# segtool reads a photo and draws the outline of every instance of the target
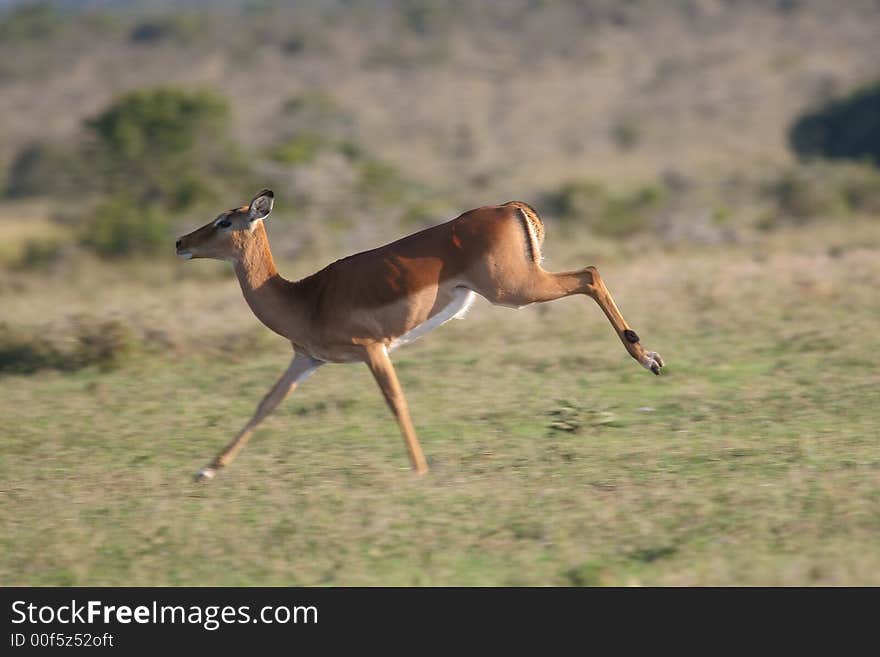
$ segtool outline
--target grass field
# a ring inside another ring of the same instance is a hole
[[[166,335],[165,347],[138,351],[115,370],[44,371],[0,377],[0,585],[566,585],[823,584],[880,585],[880,297],[880,229],[870,222],[777,232],[721,250],[702,246],[668,252],[646,241],[606,250],[548,233],[548,268],[597,264],[631,325],[668,362],[663,377],[653,377],[628,358],[595,304],[580,298],[514,312],[479,302],[469,315],[394,355],[432,473],[421,479],[410,474],[401,437],[365,366],[333,366],[322,368],[268,419],[236,462],[206,487],[190,478],[236,431],[289,360],[288,347],[250,319],[233,279],[206,263],[66,275],[9,274],[0,288],[0,320],[25,327],[48,327],[80,312],[108,312],[146,335]],[[296,263],[282,268],[289,276],[308,273]]]

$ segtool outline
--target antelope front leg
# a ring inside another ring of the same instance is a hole
[[[389,406],[397,419],[407,447],[412,468],[420,475],[429,472],[426,460],[417,438],[410,416],[408,407],[394,369],[385,346],[380,344],[366,346],[366,362],[377,382]]]
[[[253,416],[240,432],[236,436],[215,458],[210,465],[203,468],[196,475],[196,481],[206,481],[212,479],[220,468],[227,466],[248,442],[258,424],[277,407],[280,402],[304,379],[323,363],[305,355],[296,353],[288,368],[262,400]]]

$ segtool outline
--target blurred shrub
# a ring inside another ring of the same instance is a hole
[[[401,206],[414,197],[419,196],[423,190],[423,186],[404,175],[394,166],[381,160],[367,157],[358,162],[358,191],[363,200],[369,203],[381,205],[392,205]]]
[[[269,155],[275,161],[283,164],[294,165],[301,165],[313,162],[320,152],[331,146],[328,140],[316,132],[303,131],[285,140],[273,148]]]
[[[9,42],[44,40],[54,36],[64,24],[59,11],[50,2],[38,2],[17,7],[6,13],[0,21],[0,41]]]
[[[15,270],[37,270],[50,268],[61,260],[66,249],[64,243],[56,238],[31,238],[26,241],[21,255],[13,265]]]
[[[456,213],[456,209],[447,199],[425,198],[421,194],[419,198],[409,203],[404,207],[400,222],[402,227],[410,229],[421,229],[452,218]]]
[[[74,319],[70,332],[62,338],[50,335],[49,331],[38,328],[27,330],[0,323],[0,373],[15,374],[28,374],[47,369],[72,371],[92,366],[105,370],[112,370],[124,364],[135,352],[138,342],[132,331],[127,326],[116,320],[102,320],[86,317],[79,317]]]
[[[138,253],[148,254],[170,249],[168,239],[170,230],[171,214],[155,203],[141,203],[129,196],[120,194],[106,198],[83,220],[80,231],[80,242],[105,257],[122,256]]]
[[[178,13],[173,13],[168,15],[142,21],[133,26],[129,34],[129,38],[132,42],[151,44],[166,41],[172,41],[182,44],[191,44],[203,32],[205,16],[199,16],[194,14]]]
[[[778,12],[784,14],[789,14],[797,11],[803,8],[805,4],[805,0],[776,0],[772,3]]]
[[[636,147],[639,143],[641,139],[641,131],[635,122],[629,121],[620,121],[613,126],[611,132],[612,139],[620,150],[630,150]]]
[[[240,150],[228,137],[230,114],[226,100],[210,92],[160,88],[131,92],[118,99],[97,117],[85,123],[91,139],[75,147],[49,143],[33,143],[22,149],[10,165],[4,191],[9,196],[83,197],[92,201],[90,213],[78,218],[80,242],[104,256],[123,256],[135,253],[151,253],[166,247],[171,235],[170,224],[180,214],[203,202],[212,201],[231,186],[243,187],[248,182],[246,165]],[[40,261],[43,255],[34,251],[35,261]]]
[[[880,165],[880,82],[856,92],[845,98],[839,99],[814,112],[806,113],[795,121],[790,129],[789,140],[792,148],[802,158],[818,156],[834,159],[868,159]]]
[[[354,124],[353,115],[350,111],[343,107],[331,96],[323,92],[307,92],[289,98],[282,104],[280,121],[287,136],[295,136],[303,132],[313,133],[331,141],[351,140],[354,136],[353,129]]]
[[[324,52],[326,54],[329,50],[332,44],[326,33],[318,30],[316,26],[311,26],[308,28],[301,28],[281,39],[280,48],[282,53],[288,56],[296,56],[308,51]]]
[[[449,30],[456,16],[461,14],[463,9],[467,9],[467,3],[463,3],[459,0],[451,2],[438,2],[434,0],[397,0],[395,5],[406,27],[419,36],[424,36],[440,34]]]
[[[648,229],[667,198],[667,192],[663,187],[647,185],[621,192],[611,192],[595,181],[573,181],[565,184],[556,191],[546,195],[544,201],[562,222],[579,222],[598,234],[614,237],[625,237]]]
[[[349,140],[345,140],[337,144],[338,151],[351,161],[359,161],[367,158],[366,151],[361,145],[354,141]]]
[[[545,203],[550,206],[551,212],[557,216],[563,221],[585,220],[587,218],[594,218],[602,214],[607,197],[607,192],[604,186],[598,182],[586,180],[587,181],[571,181],[564,183],[558,190],[548,193],[545,199]]]
[[[568,569],[562,573],[563,583],[565,585],[577,587],[593,587],[602,585],[604,579],[607,566],[600,561],[587,561],[583,563]]]
[[[790,168],[782,172],[765,186],[765,193],[773,206],[761,219],[759,223],[761,228],[771,228],[780,223],[803,223],[820,218],[840,218],[855,214],[880,213],[880,171],[868,165],[848,164],[813,163]]]
[[[247,170],[238,148],[229,139],[229,109],[226,100],[208,91],[189,92],[170,88],[159,88],[128,93],[88,124],[95,138],[89,150],[98,173],[98,183],[102,198],[95,210],[81,224],[81,241],[106,256],[153,252],[162,247],[170,236],[170,221],[178,214],[219,195],[220,190],[237,182]]]
[[[0,324],[0,373],[27,374],[44,369],[56,368],[63,361],[57,349],[48,340],[38,333],[26,333],[21,330],[15,330],[5,324]]]
[[[616,237],[623,237],[637,233],[649,228],[651,220],[665,199],[665,190],[656,186],[644,186],[622,194],[609,196],[603,215],[593,228],[598,233]]]
[[[386,41],[375,43],[368,51],[363,60],[364,65],[369,68],[387,68],[405,71],[411,71],[435,68],[448,64],[452,60],[454,52],[453,46],[448,41],[439,41],[435,38],[430,40],[421,39],[408,43],[392,41]]]
[[[360,158],[363,152],[352,140],[352,115],[338,104],[333,97],[322,92],[300,94],[288,99],[282,104],[280,121],[284,127],[284,137],[269,152],[269,158],[280,163],[295,166],[311,164],[323,152],[337,152],[352,160]]]
[[[313,173],[323,168],[317,159],[324,155],[341,155],[344,161],[335,161],[332,212],[345,214],[345,205],[362,209],[395,207],[401,210],[413,203],[425,187],[402,173],[394,166],[376,156],[355,139],[352,113],[339,105],[333,97],[323,92],[307,92],[287,99],[282,106],[280,120],[284,125],[285,137],[268,150],[268,157],[276,163],[293,167],[301,167]],[[311,178],[309,188],[297,190],[304,196],[301,205],[309,205],[317,197],[326,196],[319,181],[328,179],[319,175]],[[335,223],[325,219],[324,225]]]
[[[326,93],[322,92],[315,92],[311,93],[305,93],[293,96],[284,101],[282,109],[285,113],[319,120],[326,117],[330,117],[344,113],[344,111],[333,97]]]
[[[137,340],[133,332],[128,326],[117,320],[97,320],[86,318],[80,318],[77,323],[75,333],[75,345],[71,354],[71,362],[79,368],[90,366],[96,366],[103,370],[111,370],[122,366],[133,354],[137,346]]]
[[[207,91],[191,92],[169,88],[129,92],[88,124],[96,137],[96,154],[113,192],[123,190],[130,194],[152,198],[160,202],[172,204],[179,199],[189,196],[179,191],[182,182],[188,187],[194,174],[206,177],[228,173],[239,165],[237,150],[227,137],[229,126],[229,108],[225,99]]]
[[[87,183],[82,172],[82,163],[76,150],[62,145],[43,142],[37,142],[26,145],[18,152],[9,167],[4,187],[4,195],[14,198],[36,196],[65,196],[82,191],[83,185]]]

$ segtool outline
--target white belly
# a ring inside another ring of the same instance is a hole
[[[474,301],[476,296],[473,291],[464,287],[455,287],[452,301],[440,311],[421,324],[417,325],[406,333],[394,339],[388,346],[389,351],[406,344],[410,343],[452,319],[462,319]]]

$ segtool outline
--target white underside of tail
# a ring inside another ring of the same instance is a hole
[[[392,341],[388,347],[389,351],[414,341],[450,320],[463,318],[473,303],[476,297],[474,292],[464,287],[456,287],[452,301],[439,312],[428,319]]]

